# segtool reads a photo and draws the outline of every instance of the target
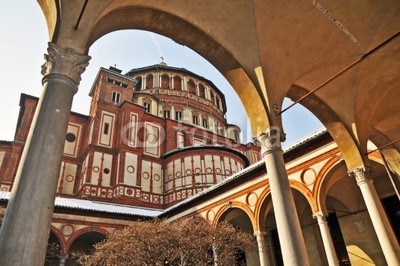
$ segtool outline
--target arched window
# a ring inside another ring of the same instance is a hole
[[[142,88],[142,77],[138,76],[140,77],[136,77],[135,82],[135,91],[140,91]]]
[[[196,94],[196,90],[195,83],[192,79],[189,79],[187,84],[188,90],[190,93]]]
[[[176,90],[182,90],[182,80],[180,76],[174,76],[173,80],[174,84],[173,88]]]
[[[192,117],[192,121],[194,125],[198,125],[199,123],[198,119],[199,121],[198,114],[197,113],[193,113]]]
[[[208,119],[207,118],[203,118],[202,123],[202,124],[204,128],[208,128]]]
[[[143,101],[143,105],[145,109],[146,114],[147,113],[151,113],[151,100],[146,99]]]
[[[219,98],[220,97],[215,97],[216,101],[216,106],[219,108],[217,109],[221,109],[221,102]]]
[[[240,138],[239,134],[235,129],[234,133],[234,137],[236,142],[240,142]]]
[[[199,96],[203,98],[205,98],[205,88],[203,84],[199,84]]]
[[[172,118],[171,115],[171,107],[169,106],[163,106],[163,117],[168,119]]]
[[[169,81],[169,76],[167,74],[163,74],[161,77],[161,88],[164,89],[168,89],[170,88]]]
[[[146,76],[146,88],[144,89],[152,89],[153,87],[153,76],[154,75],[150,74]]]

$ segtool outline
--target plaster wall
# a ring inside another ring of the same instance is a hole
[[[310,260],[310,264],[314,266],[321,266],[325,265],[322,260],[320,252],[324,252],[323,246],[321,251],[321,249],[320,243],[316,239],[320,237],[318,230],[318,225],[311,225],[303,228],[302,231],[304,239],[307,244],[306,245],[307,252]]]
[[[70,123],[68,126],[67,132],[70,134],[72,134],[76,137],[75,138],[73,141],[69,141],[68,138],[65,142],[64,151],[63,150],[64,155],[72,156],[76,157],[77,153],[77,147],[79,143],[80,134],[81,128],[79,125]]]
[[[62,162],[62,163],[60,171],[60,175],[58,187],[60,188],[61,186],[62,193],[68,194],[72,195],[74,191],[74,188],[77,170],[77,165],[65,162]],[[61,191],[58,192],[61,193]]]
[[[354,245],[358,247],[368,255],[377,266],[382,266],[387,265],[384,258],[382,250],[380,246],[369,215],[367,211],[363,211],[358,213],[350,215],[343,216],[338,219],[342,233],[346,246]]]
[[[135,186],[137,182],[137,171],[138,167],[137,166],[138,156],[135,154],[127,152],[125,155],[125,159],[124,176],[123,183],[127,185]]]

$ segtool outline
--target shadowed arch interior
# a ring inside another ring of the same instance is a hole
[[[222,214],[218,222],[225,221],[226,221],[239,228],[247,232],[253,233],[253,227],[250,219],[244,211],[238,208],[229,208]]]

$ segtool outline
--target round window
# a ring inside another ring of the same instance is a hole
[[[74,142],[76,139],[76,135],[73,133],[69,132],[68,134],[67,132],[66,139],[68,142]]]

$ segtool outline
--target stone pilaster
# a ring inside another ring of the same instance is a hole
[[[46,62],[42,67],[42,73],[44,77],[42,81],[43,87],[42,94],[39,100],[17,172],[7,211],[0,233],[0,265],[6,266],[25,265],[43,265],[45,257],[54,205],[55,195],[58,181],[62,155],[73,97],[77,91],[81,75],[88,64],[90,56],[79,54],[68,48],[62,48],[49,42],[48,53],[45,57]]]
[[[350,172],[349,173],[350,176],[355,178],[357,183],[360,188],[363,197],[370,217],[375,231],[377,235],[380,244],[387,263],[389,265],[400,265],[400,247],[398,243],[394,233],[373,183],[372,179],[368,178],[364,168],[357,168]]]
[[[283,258],[285,265],[296,265],[303,266],[310,265],[303,236],[302,233],[295,204],[289,182],[283,158],[283,152],[281,148],[281,133],[278,127],[270,127],[266,132],[260,135],[258,139],[262,148],[262,154],[266,165],[274,211]]]

